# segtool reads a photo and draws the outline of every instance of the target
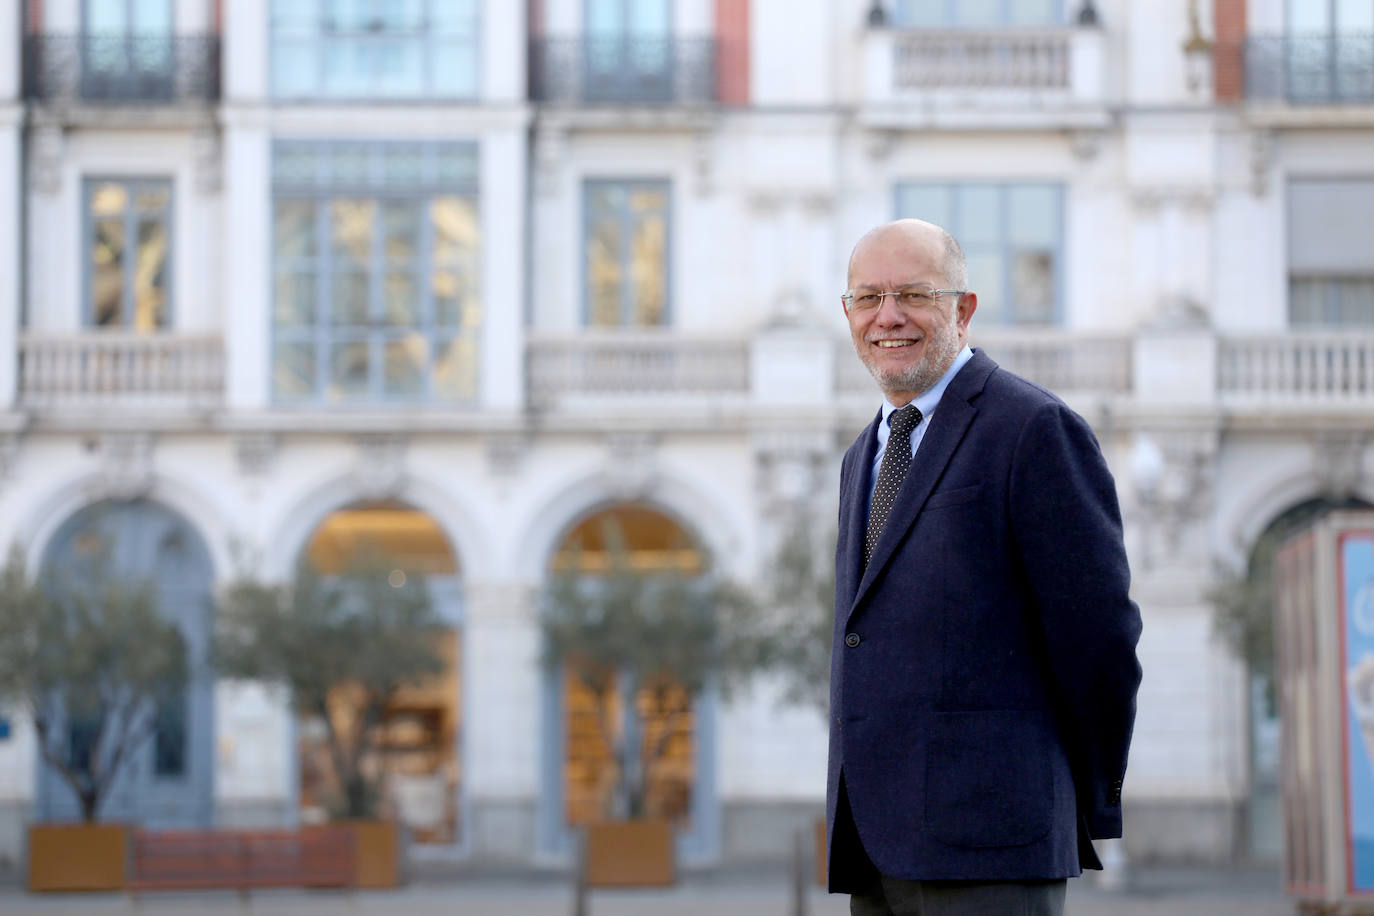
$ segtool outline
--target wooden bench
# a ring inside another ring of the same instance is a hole
[[[348,829],[312,828],[306,830],[136,831],[133,838],[127,887],[131,890],[210,889],[232,888],[244,891],[255,888],[284,887],[344,887],[353,885],[355,876],[354,838]]]

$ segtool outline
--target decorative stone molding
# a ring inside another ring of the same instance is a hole
[[[606,435],[606,443],[608,448],[607,465],[601,474],[603,484],[618,499],[631,500],[644,498],[651,490],[658,475],[657,460],[658,435],[650,432],[613,432]]]
[[[830,497],[826,483],[826,469],[831,450],[831,438],[827,433],[798,430],[771,430],[756,433],[753,438],[755,473],[755,491],[758,495],[759,509],[765,516],[772,517],[807,512],[823,499]]]
[[[1274,135],[1272,130],[1261,129],[1252,131],[1249,136],[1249,160],[1251,193],[1256,197],[1263,197],[1268,193],[1269,178],[1274,156]]]
[[[151,491],[153,484],[153,455],[155,440],[150,432],[108,432],[100,435],[96,443],[100,464],[98,473],[87,489],[87,496],[93,501],[104,499],[127,501],[147,496]]]
[[[1318,433],[1312,443],[1314,454],[1314,467],[1323,496],[1334,501],[1346,500],[1356,495],[1362,476],[1362,459],[1369,437],[1365,432],[1348,431],[1328,431]]]
[[[529,436],[522,432],[493,432],[485,436],[486,457],[490,473],[494,476],[503,477],[511,477],[515,476],[530,448]]]
[[[204,127],[195,131],[192,138],[192,144],[194,152],[194,175],[198,190],[206,194],[214,194],[222,190],[223,182],[223,165],[221,135],[215,127]]]
[[[353,479],[362,497],[371,500],[390,500],[399,496],[407,480],[405,461],[410,438],[403,435],[377,434],[365,434],[357,437],[358,451],[357,462],[353,471]]]
[[[34,191],[47,195],[55,195],[61,190],[61,172],[64,155],[65,142],[63,132],[59,126],[48,124],[35,127],[32,132],[29,147],[29,184]]]
[[[253,477],[264,476],[270,471],[280,450],[280,438],[276,433],[260,432],[241,432],[233,435],[232,440],[237,469],[241,475]]]
[[[753,215],[760,219],[774,219],[780,214],[783,207],[783,195],[775,191],[755,191],[748,194],[747,199],[747,205]]]
[[[567,132],[565,128],[545,124],[536,129],[534,162],[537,193],[543,197],[558,197],[562,188],[562,177],[567,159]]]
[[[1130,474],[1135,495],[1136,525],[1142,539],[1142,561],[1147,568],[1159,562],[1177,565],[1197,561],[1206,556],[1204,523],[1210,514],[1214,490],[1215,467],[1220,437],[1218,429],[1207,425],[1188,429],[1150,429],[1137,432],[1130,460]]]
[[[1087,162],[1097,159],[1100,154],[1106,138],[1106,133],[1103,129],[1091,128],[1082,128],[1069,131],[1069,138],[1072,152],[1075,158],[1082,162]]]
[[[900,131],[893,129],[874,129],[867,132],[865,150],[869,159],[876,163],[881,162],[889,158],[897,144]]]
[[[814,220],[821,220],[830,218],[835,212],[835,195],[829,192],[819,191],[805,192],[800,199],[801,210],[804,216]]]
[[[699,130],[693,133],[692,144],[693,170],[695,182],[695,192],[700,197],[708,197],[715,192],[715,166],[716,158],[714,144],[714,132],[707,130]]]
[[[8,480],[17,461],[20,441],[19,433],[8,432],[10,433],[0,433],[0,485]]]

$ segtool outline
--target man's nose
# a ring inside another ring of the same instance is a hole
[[[904,323],[907,317],[906,312],[897,304],[897,294],[892,292],[881,293],[882,298],[877,312],[875,316],[875,322],[883,326],[892,326]]]

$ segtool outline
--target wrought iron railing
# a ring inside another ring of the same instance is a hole
[[[598,400],[671,396],[708,397],[734,396],[747,397],[749,390],[749,344],[743,339],[686,337],[672,332],[588,331],[574,334],[533,336],[527,344],[528,391],[532,402],[545,407],[571,398],[584,397]]]
[[[25,41],[25,91],[28,98],[51,102],[130,103],[156,103],[214,101],[220,93],[220,41],[213,36],[130,35],[31,35]]]
[[[687,39],[613,35],[534,39],[530,45],[530,97],[536,101],[569,104],[600,104],[711,103],[717,101],[716,42],[710,38]]]
[[[129,406],[212,407],[222,402],[225,372],[222,341],[218,336],[195,336],[167,333],[145,334],[93,331],[63,335],[27,334],[21,338],[19,357],[19,400],[24,407],[45,408]]]
[[[1249,37],[1245,45],[1246,97],[1253,99],[1282,101],[1297,104],[1374,103],[1374,32],[1323,33]]]
[[[894,88],[899,91],[946,88],[967,89],[1067,89],[1070,85],[1070,32],[1066,30],[1009,30],[1005,31],[959,30],[941,31],[920,29],[895,33],[893,44],[893,68]]]

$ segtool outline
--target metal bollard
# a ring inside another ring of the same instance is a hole
[[[790,911],[793,916],[807,916],[807,892],[808,876],[806,831],[799,829],[794,832],[793,853],[791,861],[791,889],[792,905]]]

